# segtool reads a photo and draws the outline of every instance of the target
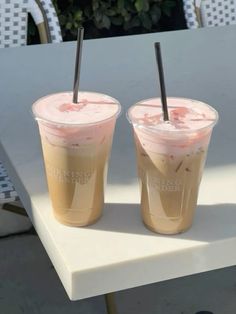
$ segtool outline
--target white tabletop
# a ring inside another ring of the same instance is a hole
[[[229,266],[236,264],[236,124],[236,26],[221,28],[174,32],[85,41],[83,53],[81,80],[81,89],[106,93],[120,100],[123,105],[123,113],[117,124],[109,172],[104,214],[100,221],[90,227],[82,228],[73,228],[60,225],[53,217],[46,186],[40,143],[37,126],[31,114],[31,104],[38,98],[49,93],[72,89],[75,43],[69,43],[0,50],[0,153],[25,207],[33,222],[41,240],[71,300],[75,300],[173,278]],[[214,130],[208,155],[208,159],[201,186],[197,210],[193,226],[188,232],[174,236],[161,236],[147,230],[142,224],[139,209],[139,192],[136,173],[134,146],[131,129],[125,117],[125,112],[129,106],[138,100],[159,95],[153,43],[161,40],[168,95],[189,97],[205,101],[215,107],[219,111],[220,119]]]

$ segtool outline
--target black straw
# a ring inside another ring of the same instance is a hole
[[[164,121],[169,121],[168,108],[167,104],[167,100],[165,86],[164,74],[162,61],[161,52],[160,42],[156,42],[154,45],[155,47],[156,59],[159,72],[159,77],[161,93],[162,108],[163,110]]]
[[[74,83],[73,92],[73,103],[78,103],[78,94],[79,88],[80,74],[82,51],[82,46],[84,33],[84,29],[85,28],[81,27],[78,29],[77,44],[76,58],[75,65]]]

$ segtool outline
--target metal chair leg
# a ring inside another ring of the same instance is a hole
[[[5,203],[4,205],[3,203],[2,209],[16,214],[24,216],[27,216],[27,214],[24,208],[21,207],[10,203]]]
[[[104,295],[105,296],[105,300],[107,312],[107,314],[118,314],[117,308],[116,307],[115,298],[115,294],[113,293],[109,293]]]

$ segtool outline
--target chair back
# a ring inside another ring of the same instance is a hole
[[[185,16],[188,28],[209,27],[231,25],[236,24],[236,0],[183,0]]]
[[[1,0],[0,3],[0,48],[14,47],[19,46],[26,45],[27,41],[28,17],[28,13],[31,13],[36,23],[37,24],[43,22],[43,17],[41,12],[35,1],[29,0],[21,0],[23,1],[15,0]]]
[[[0,0],[0,48],[23,46],[27,44],[28,20],[28,14],[30,14],[38,28],[40,39],[42,43],[56,43],[62,41],[61,30],[56,12],[51,0]],[[5,170],[0,160],[0,204],[19,200],[18,195]]]
[[[60,27],[56,12],[51,0],[0,0],[0,48],[23,46],[27,44],[28,18],[28,14],[31,14],[32,17],[39,30],[41,42],[61,42],[62,40]]]
[[[15,190],[13,185],[8,176],[6,171],[1,162],[0,163],[0,204],[5,202],[7,199],[7,202],[19,201],[19,198],[16,191]]]
[[[209,27],[216,26],[220,26],[236,24],[236,1],[234,0],[205,0],[201,1],[201,8],[200,6],[202,22],[203,26]]]
[[[53,4],[51,0],[36,0],[37,3],[41,10],[43,14],[45,23],[46,25],[47,31],[49,38],[49,42],[52,43],[57,43],[62,42],[62,37],[61,30],[57,14]]]

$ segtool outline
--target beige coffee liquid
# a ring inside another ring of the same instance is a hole
[[[141,193],[141,208],[143,220],[150,230],[165,234],[171,234],[183,232],[191,226],[197,201],[199,186],[205,162],[207,148],[200,148],[195,152],[181,156],[167,155],[155,153],[149,151],[145,151],[136,137],[136,142],[138,165],[138,172],[140,181]]]
[[[72,148],[57,146],[50,143],[46,138],[42,138],[42,143],[48,186],[54,210],[54,214],[57,219],[64,224],[75,226],[84,226],[94,223],[100,216],[102,211],[104,199],[104,186],[106,179],[106,174],[108,158],[112,139],[108,137],[102,145],[92,144],[87,144]]]

